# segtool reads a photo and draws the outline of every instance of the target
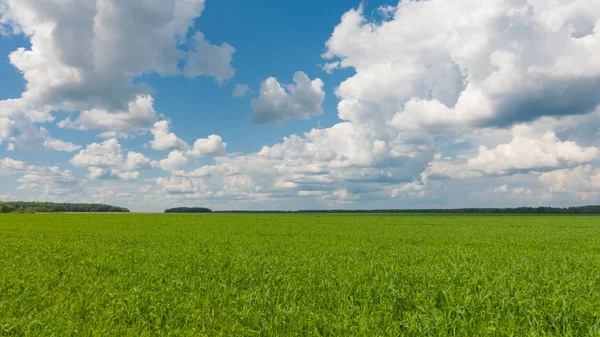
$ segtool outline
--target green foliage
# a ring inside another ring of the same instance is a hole
[[[178,208],[174,208],[168,209],[163,213],[208,213],[212,212],[212,210],[207,208],[197,207],[180,207]]]
[[[115,215],[7,215],[0,216],[0,335],[29,336],[342,336],[599,336],[600,327],[600,216],[344,214],[297,214]]]
[[[18,201],[16,202],[0,202],[0,213],[45,213],[68,212],[129,212],[129,210],[125,208],[99,204],[86,204],[64,203],[38,202],[24,202]]]

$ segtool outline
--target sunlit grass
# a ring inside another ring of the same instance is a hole
[[[366,336],[475,336],[482,335],[513,336],[597,336],[600,330],[600,216],[543,216],[326,214],[233,215],[225,214],[177,215],[0,215],[0,335],[33,336],[103,335],[107,336],[148,335],[275,336],[361,335]]]

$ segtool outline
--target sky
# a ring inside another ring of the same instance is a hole
[[[220,210],[267,210],[569,206],[600,204],[600,3],[596,0],[524,0],[328,1],[326,7],[322,1],[163,0],[0,0],[0,200],[108,203],[136,211],[159,212],[174,206],[200,206]]]

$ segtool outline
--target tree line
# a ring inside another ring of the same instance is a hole
[[[0,213],[44,213],[67,212],[129,212],[129,209],[125,208],[101,204],[64,203],[40,202],[26,202],[19,201],[15,202],[0,202]]]
[[[176,208],[172,208],[168,209],[163,213],[208,213],[212,212],[212,210],[207,208],[199,207],[178,207]]]
[[[528,207],[506,208],[468,208],[446,209],[389,209],[363,210],[359,209],[351,210],[340,209],[322,210],[308,210],[286,211],[219,211],[219,213],[456,213],[473,214],[482,213],[515,214],[600,214],[600,205],[591,205],[587,206],[569,207],[564,208],[554,207]]]

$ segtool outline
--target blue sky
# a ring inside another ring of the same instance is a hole
[[[554,6],[534,1],[497,1],[484,4],[474,0],[405,2],[369,1],[296,2],[268,1],[263,2],[194,0],[137,0],[126,3],[104,0],[68,4],[58,1],[0,0],[0,143],[0,199],[105,202],[147,212],[177,205],[198,205],[221,209],[385,208],[529,206],[544,205],[562,206],[597,203],[600,181],[598,140],[600,68],[595,56],[600,52],[600,10],[594,0],[570,0]]]

